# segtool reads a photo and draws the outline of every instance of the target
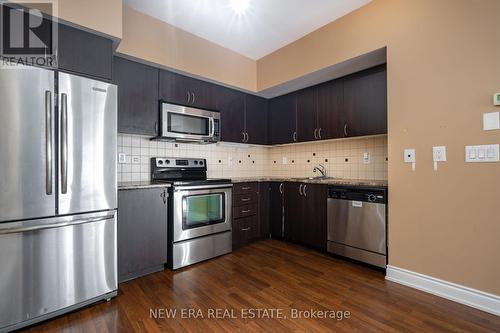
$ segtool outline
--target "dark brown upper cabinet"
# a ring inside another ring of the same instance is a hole
[[[281,144],[297,142],[297,101],[296,94],[293,93],[281,96],[272,99],[269,103],[269,142],[272,144]]]
[[[130,134],[138,134],[154,136],[158,135],[159,108],[158,83],[159,69],[118,57],[114,57],[113,70],[113,83],[118,86],[118,132]]]
[[[63,24],[58,24],[58,65],[59,69],[70,72],[84,75],[106,80],[112,80],[112,75],[113,49],[111,39],[89,33]]]
[[[268,100],[254,95],[246,94],[245,99],[245,121],[246,143],[259,144],[263,145],[268,144]]]
[[[317,134],[318,132],[317,109],[318,96],[316,87],[313,87],[304,89],[297,92],[297,134],[298,140],[296,141],[303,142],[317,140],[318,138]]]
[[[348,137],[382,134],[387,133],[387,89],[386,66],[383,65],[348,76],[344,78],[343,111],[343,136]]]
[[[216,109],[221,112],[221,140],[227,142],[245,142],[246,137],[245,132],[245,96],[242,92],[224,87],[217,87],[217,98]]]
[[[222,141],[229,142],[257,144],[268,144],[268,103],[266,99],[256,96],[244,93],[233,89],[222,87],[217,87],[217,110],[221,111],[222,134]]]
[[[343,84],[342,79],[327,82],[318,86],[317,89],[318,102],[317,113],[317,134],[318,139],[330,139],[343,137],[343,125],[344,127],[343,118]]]
[[[159,89],[160,99],[171,103],[213,110],[216,110],[216,85],[206,82],[175,73],[164,70],[160,70],[160,87]]]

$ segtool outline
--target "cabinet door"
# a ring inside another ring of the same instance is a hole
[[[268,143],[268,103],[267,99],[252,95],[247,94],[245,100],[246,100],[245,115],[245,125],[247,136],[247,142],[253,144],[261,144],[263,145]]]
[[[315,87],[311,87],[297,92],[297,126],[298,140],[299,142],[312,141],[317,139],[317,94],[317,90]]]
[[[283,193],[284,183],[272,182],[269,186],[269,218],[270,232],[272,237],[280,239],[284,237],[283,228]]]
[[[216,109],[215,85],[199,80],[164,70],[160,70],[160,98],[165,101],[172,103],[177,104],[208,109]]]
[[[118,132],[132,134],[140,134],[153,136],[157,135],[158,125],[159,106],[158,87],[158,69],[118,57],[114,57],[114,69],[113,81],[118,87]]]
[[[303,198],[301,194],[301,190],[303,185],[302,183],[285,183],[284,190],[284,219],[285,239],[292,241],[300,241],[302,236],[303,205]]]
[[[270,209],[271,183],[263,182],[258,184],[259,198],[259,204],[258,208],[259,212],[259,236],[262,238],[269,238],[270,234]]]
[[[344,136],[343,131],[343,83],[341,79],[331,81],[318,86],[318,107],[317,111],[318,129],[318,135],[319,139],[329,139],[342,137]]]
[[[385,65],[363,71],[344,78],[344,111],[345,119],[344,123],[345,129],[345,135],[349,137],[357,136],[381,134],[387,133],[387,90],[386,69]]]
[[[322,250],[326,250],[327,240],[327,186],[318,184],[304,184],[302,189],[303,197],[303,207],[301,225],[301,235],[300,242],[311,247]]]
[[[269,125],[270,144],[282,144],[295,142],[297,137],[296,108],[296,95],[292,94],[281,96],[270,100]]]
[[[112,67],[113,55],[112,40],[67,26],[59,23],[58,30],[59,37],[58,42],[58,67],[63,70],[108,80],[112,79]]]
[[[235,142],[240,143],[244,141],[244,128],[245,124],[244,101],[244,93],[231,89],[223,87],[217,87],[217,104],[216,109],[221,112],[221,140],[227,142]]]
[[[167,261],[167,207],[164,187],[147,189],[122,190],[118,191],[118,221],[117,225],[118,239],[118,266],[119,282],[123,281],[156,271],[162,270],[164,265]]]

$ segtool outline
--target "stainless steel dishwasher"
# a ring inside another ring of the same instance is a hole
[[[387,238],[386,234],[387,228],[387,188],[359,187],[341,187],[331,186],[328,191],[328,252],[347,257],[373,265],[384,268],[386,267],[387,247]]]

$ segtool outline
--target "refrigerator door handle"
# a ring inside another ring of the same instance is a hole
[[[67,112],[67,94],[62,92],[61,97],[61,192],[66,195],[67,191],[67,187],[68,165],[68,136],[67,129],[68,125]]]
[[[53,158],[53,153],[52,140],[53,142],[52,133],[53,133],[52,126],[52,93],[49,89],[45,93],[45,132],[46,142],[46,195],[52,195],[52,191],[53,187],[52,182],[52,178],[53,170],[52,172]]]
[[[35,225],[27,226],[16,227],[1,229],[0,227],[0,235],[7,234],[20,233],[32,231],[37,231],[47,229],[59,228],[62,227],[80,225],[82,224],[93,223],[112,219],[116,216],[113,214],[99,217],[91,218],[86,218],[77,219],[69,221],[65,221],[53,223]]]

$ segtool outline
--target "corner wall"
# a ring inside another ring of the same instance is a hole
[[[500,131],[482,132],[482,113],[500,110],[492,105],[492,93],[500,91],[500,43],[496,43],[500,29],[500,2],[495,0],[470,1],[464,0],[376,0],[363,7],[258,61],[258,90],[264,89],[387,45],[388,91],[389,209],[389,264],[395,266],[487,292],[500,295],[500,219],[498,209],[500,194],[500,163],[480,164],[464,164],[464,145],[500,143]],[[448,161],[439,165],[438,172],[432,169],[432,146],[445,145],[448,149]],[[403,148],[416,148],[417,164],[415,173],[403,161]]]

